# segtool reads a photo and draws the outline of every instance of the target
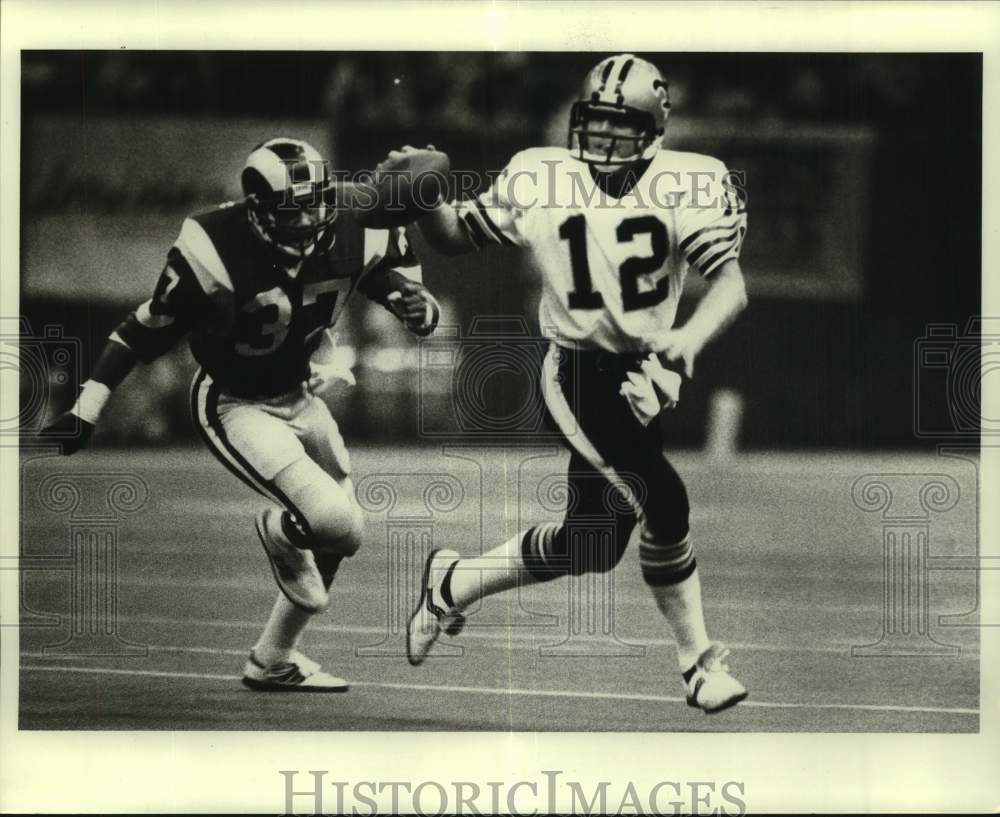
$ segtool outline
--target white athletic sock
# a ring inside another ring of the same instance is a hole
[[[291,653],[296,647],[304,629],[313,615],[292,604],[280,590],[265,628],[253,649],[254,654],[259,662],[265,665],[271,665],[287,661]]]
[[[678,658],[681,671],[685,671],[695,664],[698,658],[710,645],[703,612],[699,571],[696,569],[689,577],[676,584],[651,588],[658,607],[673,630],[677,644]]]
[[[521,554],[521,541],[525,531],[521,531],[501,545],[476,558],[460,559],[451,573],[450,582],[450,595],[456,609],[465,609],[483,597],[524,585],[535,584],[535,580],[524,566]],[[449,606],[442,594],[442,585],[438,584],[434,590],[435,602],[445,610]]]

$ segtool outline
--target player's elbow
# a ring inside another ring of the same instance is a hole
[[[749,305],[749,301],[746,284],[744,277],[740,274],[737,279],[735,285],[735,312],[738,314],[745,310]]]
[[[442,255],[451,257],[461,255],[476,249],[459,222],[458,216],[450,206],[440,206],[419,220],[416,225],[429,246],[436,252]]]
[[[731,301],[733,315],[738,314],[748,307],[749,302],[745,278],[737,261],[732,260],[725,263],[718,273],[719,283],[724,282]]]

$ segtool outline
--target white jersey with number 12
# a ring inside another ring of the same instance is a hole
[[[595,183],[588,167],[563,148],[534,148],[516,154],[486,193],[456,205],[466,231],[477,247],[492,243],[526,247],[544,282],[538,317],[544,334],[561,344],[620,353],[660,351],[661,336],[672,327],[688,268],[708,277],[728,260],[738,258],[747,225],[742,190],[721,161],[705,155],[661,149],[629,192],[618,199],[604,193]]]

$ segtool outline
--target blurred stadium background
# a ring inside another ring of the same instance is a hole
[[[929,427],[951,428],[943,378],[914,386],[914,345],[930,323],[963,325],[980,310],[980,58],[976,55],[651,54],[670,80],[673,108],[667,144],[716,155],[747,176],[750,228],[743,258],[751,292],[751,309],[699,361],[699,376],[671,420],[671,445],[700,448],[707,439],[712,411],[735,403],[713,398],[737,395],[743,409],[736,442],[743,449],[831,447],[898,448],[921,444],[914,432],[914,400]],[[127,311],[147,297],[185,214],[237,195],[241,160],[255,143],[282,131],[304,136],[329,153],[338,169],[372,168],[389,149],[404,143],[433,143],[451,154],[454,167],[496,172],[515,151],[535,144],[563,144],[574,87],[596,55],[573,53],[273,53],[272,52],[23,52],[21,265],[22,311],[36,337],[50,324],[81,342],[85,375],[106,336]],[[358,388],[333,397],[348,442],[414,439],[417,348],[386,314],[359,299],[345,317],[341,340],[356,351]],[[467,331],[478,316],[523,316],[534,329],[538,282],[513,253],[501,249],[457,262],[423,250],[425,280],[446,304],[445,320]],[[194,363],[183,344],[168,357],[136,373],[119,391],[101,435],[102,445],[194,441],[185,398]],[[47,397],[21,419],[29,430],[70,402],[73,380],[51,369]],[[527,399],[531,376],[499,372],[487,385],[487,397],[504,416],[503,401]],[[446,412],[450,383],[447,371],[423,378],[423,397]],[[689,309],[698,287],[692,286],[681,309]]]

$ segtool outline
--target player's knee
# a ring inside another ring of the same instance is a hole
[[[681,582],[693,573],[696,567],[690,534],[686,531],[681,538],[669,539],[662,538],[655,534],[644,524],[640,530],[639,541],[639,557],[643,577],[647,584],[654,587],[675,584]]]
[[[332,551],[346,557],[353,556],[361,546],[363,521],[361,510],[343,491],[338,495],[329,496],[321,506],[314,508],[308,519],[310,532],[314,550]]]
[[[345,556],[352,556],[360,548],[363,519],[361,511],[353,498],[349,482],[341,485],[314,461],[304,457],[289,466],[277,475],[276,482],[288,499],[289,509],[302,526],[312,549],[318,551],[328,551]]]

